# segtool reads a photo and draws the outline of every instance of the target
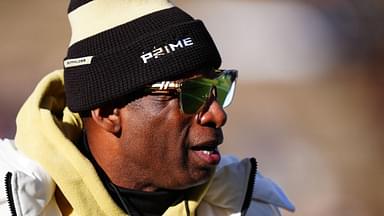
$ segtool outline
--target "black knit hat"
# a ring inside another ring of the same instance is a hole
[[[217,49],[212,39],[204,25],[200,20],[196,20],[180,9],[163,0],[143,1],[128,0],[90,1],[72,1],[69,8],[69,17],[72,28],[72,39],[64,65],[64,79],[67,104],[72,111],[79,112],[90,110],[101,105],[132,93],[147,85],[158,81],[171,79],[192,71],[204,68],[218,68],[222,62]]]

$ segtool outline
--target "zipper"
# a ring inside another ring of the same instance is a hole
[[[186,213],[187,216],[190,216],[191,213],[190,212],[189,206],[188,199],[185,199],[184,201]]]
[[[12,173],[8,171],[5,177],[5,181],[6,195],[8,203],[9,208],[12,216],[17,216],[16,212],[15,203],[14,205],[14,200],[12,192],[12,187],[11,183]]]
[[[251,168],[247,189],[243,205],[241,211],[241,215],[244,216],[245,216],[250,205],[252,198],[253,190],[256,177],[257,169],[257,162],[255,158],[250,158]]]

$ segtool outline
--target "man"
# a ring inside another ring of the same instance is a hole
[[[4,176],[6,184],[1,190],[0,209],[4,214],[23,215],[232,215],[240,214],[259,215],[279,215],[278,207],[294,210],[292,206],[276,184],[256,173],[256,162],[253,158],[240,161],[227,157],[221,158],[218,147],[223,141],[222,127],[226,121],[226,112],[222,109],[232,101],[237,75],[236,70],[219,70],[221,59],[214,43],[203,24],[167,1],[94,0],[90,1],[71,1],[69,8],[69,17],[72,29],[72,39],[64,65],[64,70],[58,70],[46,76],[38,85],[21,109],[17,119],[16,150],[11,140],[3,140],[1,146],[1,172]]]

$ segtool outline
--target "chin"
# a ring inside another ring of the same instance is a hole
[[[214,169],[210,168],[207,168],[207,169],[196,171],[198,172],[195,172],[191,175],[186,178],[187,180],[184,181],[183,184],[179,183],[179,187],[178,185],[177,189],[186,189],[201,185],[208,182],[214,172]]]

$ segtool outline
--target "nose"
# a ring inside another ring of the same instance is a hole
[[[197,115],[197,119],[200,125],[213,127],[215,128],[219,128],[225,125],[227,118],[227,117],[226,113],[221,105],[215,100],[213,100],[206,109],[202,111]]]

